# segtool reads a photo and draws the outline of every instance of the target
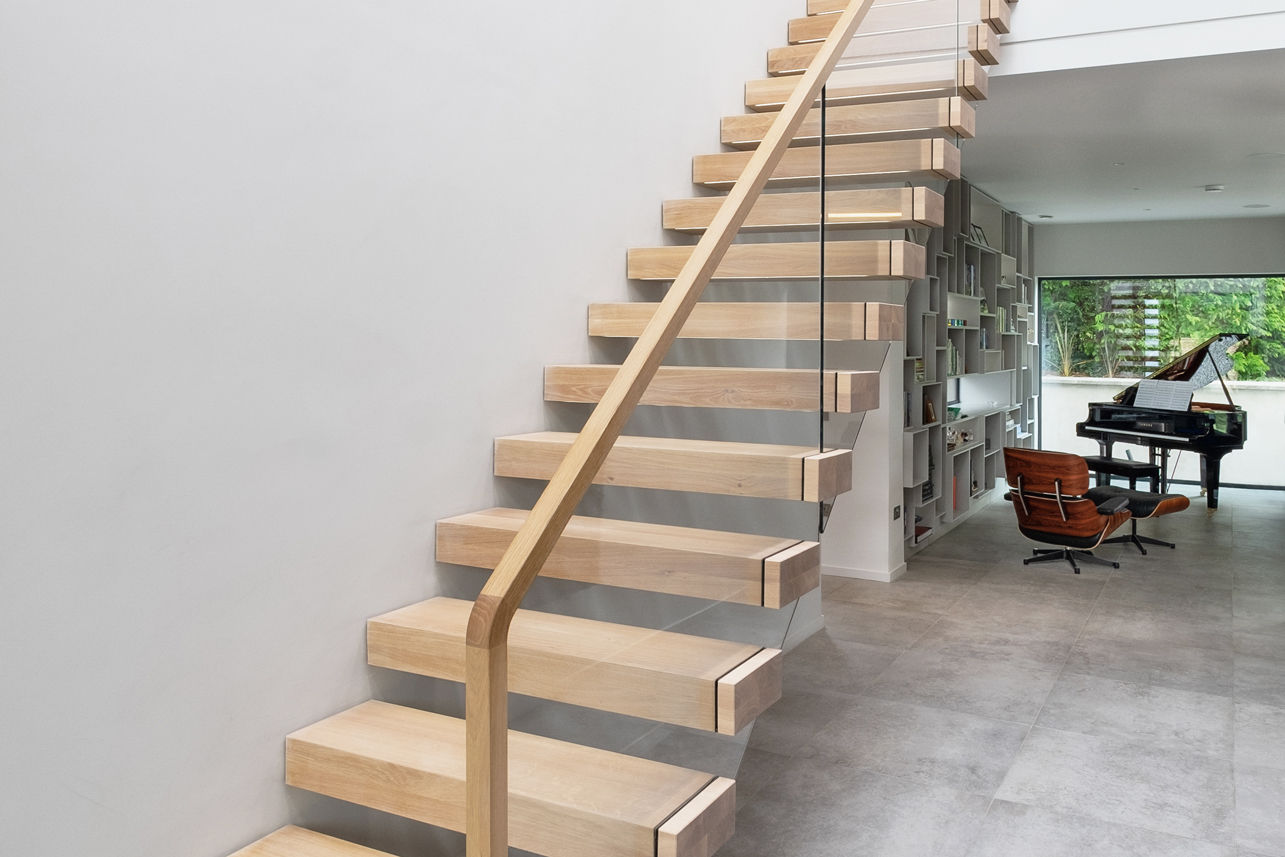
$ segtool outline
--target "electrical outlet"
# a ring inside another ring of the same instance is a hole
[[[893,510],[893,520],[899,520],[901,516],[901,505],[896,505]]]

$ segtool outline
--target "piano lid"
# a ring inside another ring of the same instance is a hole
[[[1189,388],[1192,393],[1217,380],[1221,382],[1233,367],[1232,355],[1248,337],[1248,334],[1224,333],[1215,336],[1185,353],[1145,379],[1178,382]],[[1114,401],[1126,406],[1133,406],[1139,383],[1135,383],[1115,396]],[[1224,392],[1231,404],[1231,398],[1224,385]]]

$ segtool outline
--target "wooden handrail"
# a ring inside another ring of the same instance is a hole
[[[852,0],[742,173],[577,438],[483,588],[471,611],[467,632],[466,671],[467,857],[500,857],[507,854],[507,636],[512,618],[665,356],[796,133],[874,0]]]

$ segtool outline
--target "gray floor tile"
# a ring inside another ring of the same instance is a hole
[[[1105,637],[1115,639],[1229,650],[1233,647],[1232,623],[1229,605],[1226,615],[1213,616],[1182,610],[1167,610],[1160,607],[1114,603],[1100,601],[1082,630],[1085,638]]]
[[[807,743],[811,736],[842,714],[848,708],[845,697],[802,692],[786,694],[753,723],[748,746],[786,756],[790,756]]]
[[[968,841],[986,813],[988,799],[935,785],[922,785],[818,758],[788,760],[778,770],[778,776],[738,811],[736,836],[719,852],[719,857],[781,857],[786,854],[813,857],[852,857],[859,854],[874,857],[957,857],[956,844]]]
[[[1014,626],[981,625],[958,621],[947,617],[932,626],[911,648],[915,651],[935,651],[954,656],[989,659],[995,661],[1033,661],[1060,666],[1065,662],[1072,648],[1072,641],[1064,639],[1049,640],[1043,628],[1031,632]]]
[[[1235,744],[1234,761],[1237,766],[1250,765],[1285,770],[1285,708],[1237,701],[1235,717]]]
[[[1076,674],[1066,674],[1055,684],[1036,723],[1042,727],[1086,734],[1145,740],[1177,749],[1230,758],[1233,746],[1234,707],[1230,697],[1213,695]]]
[[[1006,660],[955,655],[940,651],[914,648],[901,656],[866,689],[866,694],[883,699],[940,708],[1025,724],[1033,723],[1047,694],[1053,687],[1060,672],[1060,665],[1016,659]]]
[[[827,630],[832,638],[888,647],[905,648],[911,645],[940,618],[936,614],[872,605],[853,604],[837,601],[828,601],[824,607]]]
[[[1229,650],[1177,645],[1139,640],[1119,640],[1101,636],[1086,637],[1075,644],[1067,661],[1066,672],[1099,676],[1123,681],[1230,696],[1234,685],[1234,653]]]
[[[1259,634],[1237,631],[1233,635],[1235,652],[1237,656],[1246,655],[1268,660],[1285,661],[1285,637],[1275,635]]]
[[[1022,634],[1047,641],[1072,641],[1080,632],[1093,609],[1093,602],[1087,600],[1072,602],[1044,594],[1024,592],[1005,592],[999,587],[984,588],[977,586],[952,606],[945,615],[950,620],[982,627]]]
[[[785,655],[783,675],[783,686],[785,694],[804,693],[831,693],[854,694],[860,691],[895,661],[904,649],[872,645],[833,638],[828,631],[820,631]]]
[[[835,760],[888,775],[988,796],[993,794],[1016,755],[1028,728],[1022,725],[956,712],[864,697],[851,700],[844,712],[811,738],[799,754]]]
[[[1159,833],[1125,825],[1109,823],[1080,815],[1056,812],[1034,807],[997,800],[992,805],[971,848],[967,852],[967,857],[1236,857],[1233,847]]]
[[[1238,766],[1235,777],[1236,825],[1236,844],[1271,857],[1285,857],[1285,827],[1282,823],[1282,809],[1285,805],[1285,770],[1252,766]]]
[[[962,596],[972,584],[971,580],[963,581],[905,579],[897,581],[896,585],[862,580],[849,580],[828,592],[825,597],[830,600],[930,613],[942,613]]]
[[[1079,734],[1035,727],[996,796],[1001,799],[1090,817],[1158,832],[1224,844],[1230,843],[1232,834],[1231,760],[1169,749],[1149,742]]]
[[[1235,679],[1234,694],[1237,701],[1250,702],[1285,708],[1285,659],[1273,659],[1237,654],[1235,658]]]
[[[1233,596],[1234,620],[1234,627],[1236,631],[1282,637],[1285,642],[1285,587],[1278,592],[1260,589],[1236,591]]]

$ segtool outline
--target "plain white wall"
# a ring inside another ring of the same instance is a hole
[[[1035,268],[1038,276],[1162,276],[1240,274],[1275,274],[1285,272],[1285,217],[1260,218],[1051,225],[1035,226]]]
[[[997,76],[1275,49],[1285,45],[1285,3],[1280,0],[1223,0],[1215,5],[1201,0],[1125,0],[1089,12],[1084,4],[1061,2],[1021,4],[1013,34],[1004,37],[1000,64],[991,71]]]
[[[0,624],[4,738],[0,745],[0,824],[9,854],[223,855],[293,817],[280,762],[285,733],[370,696],[372,676],[364,665],[363,620],[437,591],[431,544],[435,518],[493,504],[492,436],[545,428],[541,365],[586,358],[585,303],[626,298],[624,249],[661,242],[659,201],[690,193],[690,156],[717,149],[718,116],[741,110],[742,81],[763,75],[764,50],[783,42],[785,20],[803,12],[798,0],[659,0],[647,4],[485,3],[122,0],[113,4],[47,0],[6,3],[0,43],[0,467]]]

